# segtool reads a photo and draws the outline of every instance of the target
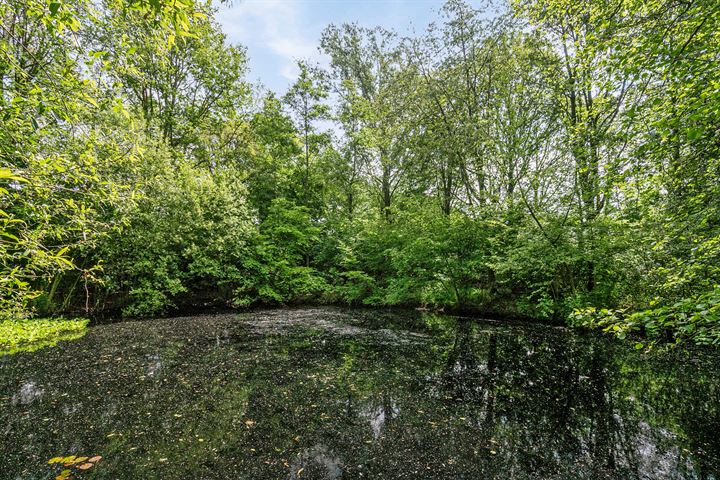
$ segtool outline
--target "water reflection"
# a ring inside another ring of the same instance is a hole
[[[394,401],[385,395],[379,402],[373,398],[361,411],[361,415],[368,420],[375,440],[379,438],[386,423],[389,425],[398,415],[400,410]]]
[[[149,376],[153,376],[159,371],[162,366],[161,355],[157,353],[149,355],[146,356],[147,360],[147,373],[145,373]]]
[[[23,383],[17,393],[12,396],[11,403],[14,405],[27,405],[40,398],[44,395],[44,389],[38,387],[35,381],[31,380]]]
[[[93,453],[105,458],[92,474],[98,478],[319,478],[679,478],[714,479],[720,469],[720,383],[717,354],[697,352],[646,355],[605,339],[537,326],[500,324],[413,313],[303,309],[107,325],[91,329],[86,338],[51,349],[5,357],[0,362],[0,453],[4,467],[0,478],[45,478],[50,473],[46,461],[55,455]]]
[[[319,444],[303,451],[291,464],[289,470],[289,478],[293,480],[303,478],[333,479],[340,478],[342,474],[342,461],[331,453],[325,445]]]

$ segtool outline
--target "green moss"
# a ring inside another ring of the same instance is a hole
[[[44,347],[53,346],[60,340],[72,340],[80,338],[86,334],[89,320],[85,319],[33,319],[31,320],[10,320],[0,321],[0,355],[12,354],[25,351],[34,351]]]

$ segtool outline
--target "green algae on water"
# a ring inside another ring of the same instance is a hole
[[[24,319],[22,320],[10,320],[0,321],[0,355],[6,355],[21,352],[30,352],[55,345],[60,341],[75,340],[85,335],[89,321],[85,319]]]

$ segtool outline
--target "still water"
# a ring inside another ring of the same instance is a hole
[[[412,312],[303,308],[96,325],[82,338],[45,349],[0,357],[0,479],[54,479],[65,466],[46,463],[55,456],[103,456],[92,468],[82,471],[71,466],[68,478],[123,479],[581,479],[713,479],[720,473],[720,355],[710,352],[641,352],[626,343],[552,327],[477,320]]]

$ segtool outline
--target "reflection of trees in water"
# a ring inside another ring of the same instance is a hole
[[[329,450],[327,446],[321,444],[317,444],[309,448],[304,450],[294,458],[289,467],[289,480],[296,480],[302,478],[314,478],[331,480],[341,477],[343,464],[341,460]]]
[[[647,420],[645,430],[656,431],[671,426],[678,436],[674,443],[682,445],[683,449],[692,454],[692,464],[681,455],[677,470],[692,472],[699,479],[719,478],[717,460],[720,456],[720,389],[716,375],[720,369],[720,365],[714,357],[712,363],[698,363],[698,359],[686,352],[673,352],[655,363],[640,363],[633,369],[631,380],[625,380],[621,386],[633,392],[636,415]]]
[[[682,358],[664,363],[624,350],[621,345],[543,328],[497,326],[437,316],[426,332],[432,333],[424,344],[378,343],[377,336],[319,335],[299,328],[285,335],[251,335],[224,321],[202,338],[196,339],[198,324],[179,322],[154,337],[118,336],[122,326],[86,337],[87,347],[69,358],[51,350],[27,357],[22,363],[9,358],[0,363],[0,395],[8,402],[0,407],[0,424],[6,424],[0,445],[6,469],[0,477],[21,478],[31,455],[41,474],[60,446],[82,442],[83,449],[104,455],[104,470],[120,478],[222,478],[284,478],[303,469],[298,478],[332,478],[340,472],[347,478],[417,478],[710,478],[718,471],[719,391],[716,365],[696,364]],[[235,339],[229,343],[217,342],[218,335]],[[27,403],[40,389],[45,394]],[[38,428],[48,417],[50,428]]]
[[[696,459],[696,465],[699,479],[717,478],[717,470],[712,466],[720,454],[720,390],[717,384],[711,383],[708,387],[709,392],[699,392],[692,387],[698,385],[692,381],[682,383],[681,392],[688,400],[686,407],[681,410],[680,423],[684,431],[688,433],[689,445],[692,451],[697,452]],[[696,398],[690,395],[698,395]]]
[[[442,372],[431,380],[431,394],[438,398],[472,407],[473,423],[477,429],[476,444],[479,448],[496,448],[508,471],[538,472],[547,476],[573,474],[578,477],[597,478],[639,478],[647,475],[658,478],[683,478],[694,471],[702,479],[704,466],[701,458],[694,465],[688,461],[688,456],[677,447],[677,439],[667,429],[641,422],[633,405],[631,392],[618,387],[614,379],[623,377],[612,344],[563,335],[534,335],[521,331],[483,330],[477,323],[458,321]],[[687,416],[688,424],[697,423],[690,430],[701,431],[700,438],[711,439],[718,437],[700,426],[698,420],[704,416],[699,411]],[[698,392],[687,392],[689,399]],[[699,407],[705,414],[708,408]]]
[[[445,396],[449,396],[455,400],[480,404],[485,404],[488,400],[489,390],[492,385],[492,376],[495,372],[496,364],[496,339],[494,334],[490,334],[488,343],[482,351],[477,343],[478,336],[473,334],[473,324],[468,321],[458,321],[453,345],[448,354],[446,366],[440,377],[440,382],[443,388]]]
[[[473,444],[480,449],[487,449],[491,447],[495,428],[495,389],[498,373],[497,350],[497,335],[492,332],[486,335],[477,335],[475,322],[459,319],[456,323],[454,340],[447,357],[447,362],[439,378],[440,394],[442,398],[471,405],[475,408],[471,412],[471,422],[477,426],[477,435]]]

